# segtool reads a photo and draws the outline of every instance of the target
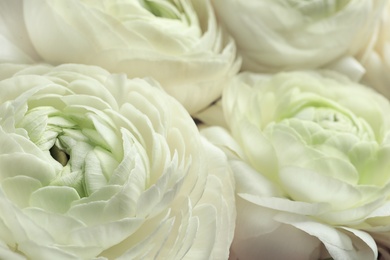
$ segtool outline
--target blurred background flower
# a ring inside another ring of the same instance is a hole
[[[363,82],[369,86],[374,88],[383,94],[388,98],[390,98],[390,29],[390,2],[388,2],[386,8],[385,6],[380,25],[379,33],[374,45],[374,48],[362,59],[362,63],[366,70],[366,74],[364,75]]]
[[[33,2],[23,1],[23,7],[15,5],[16,9],[23,9],[23,15],[17,17],[25,22],[27,32],[34,48],[39,57],[37,61],[41,61],[56,65],[64,63],[80,63],[100,66],[111,72],[120,73],[126,73],[130,78],[137,77],[152,77],[159,81],[164,89],[182,103],[191,114],[198,112],[220,97],[225,80],[229,78],[239,70],[240,61],[236,56],[236,48],[232,39],[225,34],[217,23],[211,4],[208,0],[165,0],[117,1],[107,0],[101,1],[71,0],[67,1],[57,0],[41,0]]]
[[[219,19],[236,41],[238,50],[243,59],[242,70],[257,72],[275,72],[288,70],[311,69],[327,66],[348,75],[352,80],[359,80],[364,71],[360,64],[353,57],[360,57],[371,48],[371,41],[375,40],[378,24],[385,0],[355,0],[335,1],[323,0],[313,1],[279,0],[211,0]]]

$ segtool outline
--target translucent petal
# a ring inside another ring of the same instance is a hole
[[[143,222],[143,219],[133,218],[128,218],[126,219],[118,220],[114,222],[110,222],[102,224],[89,227],[82,228],[75,230],[70,233],[70,241],[78,245],[83,246],[93,246],[100,245],[102,250],[107,249],[119,243],[125,239],[130,236],[140,227]]]
[[[246,200],[256,205],[276,210],[280,211],[284,211],[298,214],[309,215],[313,216],[318,215],[327,211],[331,208],[328,204],[319,202],[320,203],[309,203],[298,201],[293,201],[285,198],[271,197],[262,197],[251,195],[253,194],[238,193],[237,195]]]
[[[64,213],[69,210],[72,202],[76,200],[81,199],[80,198],[76,190],[70,187],[62,186],[48,186],[40,189],[32,193],[30,199],[30,205],[41,208],[48,211],[56,213]]]
[[[69,245],[74,244],[69,238],[69,233],[77,229],[81,228],[85,226],[81,221],[75,219],[61,213],[55,213],[47,211],[37,208],[29,207],[31,208],[26,208],[23,212],[33,221],[40,227],[46,231],[55,239],[56,243],[60,244]]]
[[[309,259],[322,259],[320,256],[321,242],[316,238],[290,225],[279,224],[278,227],[270,232],[261,235],[251,236],[246,239],[235,239],[232,245],[232,249],[237,257],[237,259],[246,259],[250,260],[263,259],[290,259],[294,260]]]
[[[19,250],[30,257],[34,259],[46,259],[44,258],[54,259],[75,260],[79,258],[79,257],[67,251],[62,250],[58,247],[47,243],[44,244],[38,243],[41,242],[33,239],[32,240],[24,241],[23,242],[19,244]]]
[[[216,214],[216,210],[214,206],[210,205],[201,205],[194,208],[193,215],[194,213],[194,217],[197,217],[199,222],[198,232],[196,234],[196,238],[193,244],[186,255],[186,258],[191,259],[204,259],[209,258],[211,254],[216,242],[216,225],[217,227],[216,220],[217,222]]]
[[[50,163],[44,161],[35,155],[23,153],[14,153],[10,154],[6,154],[0,155],[0,178],[3,179],[7,178],[21,175],[28,176],[34,178],[42,183],[42,185],[47,185],[55,176],[55,170]]]
[[[357,239],[346,232],[343,232],[333,227],[317,222],[311,220],[304,216],[295,216],[281,215],[276,219],[284,223],[289,224],[308,233],[318,238],[326,247],[333,258],[338,259],[374,259],[377,253],[375,252],[373,240],[368,234],[361,231],[354,230],[355,235],[359,235],[364,242],[363,244]],[[371,248],[369,248],[365,242],[369,243]]]
[[[245,150],[245,154],[252,167],[266,176],[272,180],[277,181],[278,162],[278,158],[274,148],[269,139],[255,126],[245,121],[240,122],[238,133],[239,142],[244,149]]]
[[[170,230],[172,226],[173,221],[170,217],[170,210],[166,210],[154,218],[149,219],[142,224],[139,229],[135,231],[132,235],[127,237],[126,239],[105,251],[101,254],[109,258],[115,258],[120,256],[120,259],[128,259],[141,258],[152,255],[152,259],[155,255],[155,253],[165,242],[161,243],[167,235],[167,229]],[[156,236],[161,238],[160,243],[152,244],[149,242],[153,241]]]
[[[286,167],[281,169],[280,174],[279,174],[284,187],[288,193],[294,200],[308,202],[324,202],[329,203],[332,207],[334,209],[348,208],[353,206],[360,202],[362,195],[356,187],[331,177],[325,176],[314,171],[297,167]]]
[[[31,194],[38,189],[42,187],[41,183],[37,180],[27,176],[21,175],[17,176],[3,180],[1,184],[3,190],[9,199],[19,207],[24,208],[29,206],[30,198]]]
[[[22,260],[27,260],[27,258],[21,254],[17,253],[12,249],[9,248],[8,245],[4,244],[4,242],[2,241],[0,241],[0,259],[5,259]]]

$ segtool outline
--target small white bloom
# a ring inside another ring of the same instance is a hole
[[[227,259],[235,222],[234,199],[232,178],[223,153],[215,147],[201,138],[192,119],[182,106],[158,87],[156,82],[139,79],[128,80],[125,75],[112,75],[100,68],[81,65],[42,66],[0,65],[0,259],[222,259]]]
[[[239,70],[240,62],[236,60],[236,48],[232,39],[223,34],[216,20],[211,4],[208,0],[136,0],[114,1],[109,0],[99,1],[75,0],[40,0],[36,1],[24,1],[24,16],[28,33],[37,52],[45,62],[57,65],[63,63],[77,63],[97,65],[106,69],[111,72],[126,73],[130,77],[152,77],[159,81],[163,88],[182,103],[191,114],[196,112],[206,107],[220,96],[225,80],[229,78]]]
[[[228,128],[212,127],[202,130],[203,135],[223,149],[228,156],[236,179],[237,207],[237,226],[232,248],[238,259],[321,259],[331,257],[335,259],[376,259],[378,250],[372,234],[389,231],[390,189],[390,104],[386,99],[369,88],[352,82],[342,75],[329,72],[289,72],[272,76],[246,73],[239,75],[225,90],[222,101]]]

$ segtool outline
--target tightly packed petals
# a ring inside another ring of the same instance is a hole
[[[71,0],[67,1],[57,0],[40,0],[38,1],[24,1],[24,17],[29,35],[36,50],[43,60],[52,64],[71,63],[80,63],[100,66],[111,72],[120,73],[125,73],[130,77],[152,77],[159,81],[164,89],[182,103],[191,114],[201,110],[220,97],[225,80],[229,78],[239,70],[240,61],[236,59],[236,48],[233,40],[223,33],[217,22],[210,2],[206,0],[107,0],[101,1]]]
[[[239,74],[223,93],[222,103],[228,128],[209,127],[202,130],[203,135],[224,150],[228,157],[236,179],[237,215],[236,230],[232,248],[238,259],[342,259],[376,259],[378,252],[374,234],[384,235],[390,228],[388,220],[390,216],[390,159],[390,103],[382,96],[367,87],[354,83],[342,75],[327,71],[319,72],[293,72],[276,74],[272,76],[248,73]]]
[[[113,75],[98,67],[71,64],[54,67],[44,65],[30,66],[2,64],[0,70],[0,259],[224,259],[228,257],[235,221],[234,197],[232,176],[223,153],[200,136],[195,124],[182,106],[160,88],[155,81],[140,79],[129,79],[124,75]]]
[[[328,65],[342,71],[360,70],[358,63],[348,59],[344,60],[345,55],[361,55],[362,48],[366,47],[375,31],[383,5],[385,1],[363,0],[330,1],[326,0],[310,1],[284,0],[275,1],[270,0],[212,0],[218,17],[235,39],[237,43],[237,48],[243,59],[243,69],[256,72],[273,72],[298,69],[313,69]],[[360,77],[352,75],[352,79]]]

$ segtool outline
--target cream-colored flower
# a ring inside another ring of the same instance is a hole
[[[384,9],[384,11],[380,25],[380,29],[373,49],[362,59],[362,63],[366,70],[366,74],[364,75],[363,82],[368,85],[374,88],[383,94],[388,98],[390,98],[390,30],[389,32],[390,24],[390,1]]]
[[[324,259],[330,257],[334,259],[377,259],[378,249],[372,235],[390,230],[390,171],[390,102],[370,88],[352,82],[342,75],[329,72],[289,72],[272,76],[246,73],[239,75],[226,89],[223,95],[222,103],[229,129],[217,127],[207,128],[201,131],[208,139],[222,148],[228,156],[236,181],[237,205],[237,224],[232,249],[238,259]]]
[[[289,0],[211,0],[215,8],[218,17],[235,39],[239,53],[243,58],[243,69],[258,72],[272,72],[301,69],[313,69],[328,65],[340,67],[340,63],[345,63],[343,59],[346,55],[358,55],[366,47],[375,31],[385,0],[355,0],[333,1],[325,0],[311,1]],[[342,72],[351,70],[350,66],[356,67],[354,73],[361,74],[358,62],[353,62],[348,58],[347,67],[343,66]],[[352,79],[360,76],[352,75]]]
[[[100,68],[72,64],[55,67],[39,66],[0,65],[0,259],[227,259],[233,234],[235,216],[232,178],[224,153],[200,137],[196,126],[185,109],[154,82],[141,79],[129,79],[124,75],[113,75]]]
[[[77,0],[40,0],[36,1],[24,1],[24,17],[29,35],[36,50],[43,60],[52,64],[71,63],[79,63],[97,65],[113,72],[120,73],[124,72],[130,77],[152,77],[159,81],[163,88],[182,103],[191,114],[196,112],[206,107],[220,96],[226,79],[231,77],[239,70],[240,62],[236,60],[236,48],[233,40],[223,34],[216,20],[211,4],[208,0],[133,0],[117,1],[107,0],[99,1]]]

